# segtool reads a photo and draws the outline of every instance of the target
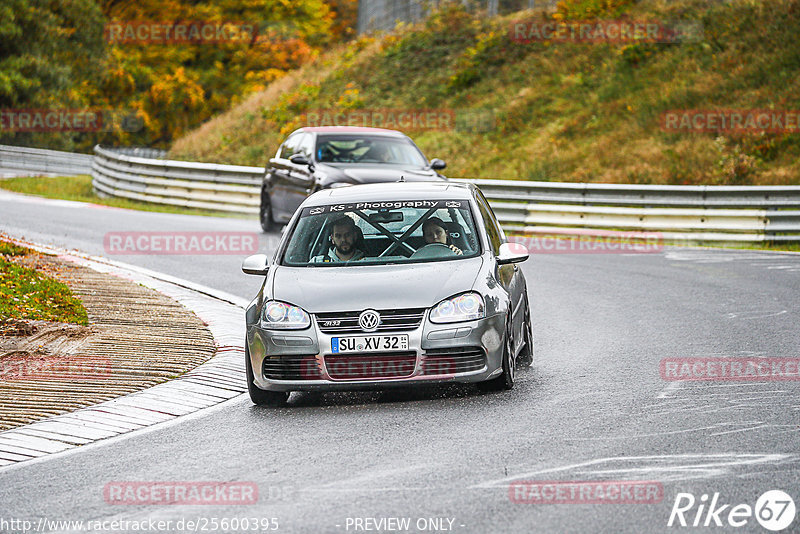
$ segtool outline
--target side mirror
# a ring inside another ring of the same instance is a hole
[[[524,262],[529,257],[529,253],[527,249],[524,245],[517,243],[503,243],[500,247],[498,256],[496,258],[498,264],[501,265]]]
[[[291,156],[289,159],[290,162],[297,165],[310,165],[311,161],[304,155],[299,153]]]
[[[242,271],[246,274],[263,276],[268,274],[269,268],[269,259],[267,255],[263,254],[258,254],[247,257],[242,264]]]
[[[446,168],[446,162],[438,158],[435,158],[430,161],[430,168],[434,170],[440,170]]]

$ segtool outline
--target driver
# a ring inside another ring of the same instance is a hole
[[[345,214],[333,221],[331,235],[332,246],[326,254],[313,257],[311,263],[343,262],[350,261],[356,261],[364,259],[365,255],[364,251],[357,248],[357,228],[353,219]]]
[[[463,255],[463,251],[454,245],[452,244],[450,236],[445,224],[442,220],[436,217],[431,217],[423,223],[422,227],[423,231],[423,235],[427,244],[442,244],[448,246],[456,255]]]

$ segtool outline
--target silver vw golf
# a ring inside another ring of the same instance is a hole
[[[243,262],[243,272],[265,277],[261,290],[246,310],[246,366],[249,392],[253,403],[277,406],[286,402],[291,391],[327,391],[452,382],[473,383],[486,390],[512,389],[517,366],[533,363],[533,341],[525,278],[516,264],[528,258],[525,247],[508,242],[484,196],[475,185],[437,182],[398,182],[344,187],[316,192],[303,202],[286,227],[272,262],[264,255],[251,256]]]

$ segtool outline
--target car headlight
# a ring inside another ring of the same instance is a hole
[[[303,329],[310,326],[310,317],[302,308],[278,301],[268,301],[263,308],[262,318],[266,328],[283,329]]]
[[[434,323],[452,323],[473,320],[483,318],[485,314],[484,302],[480,294],[474,292],[470,292],[443,300],[433,307],[430,314],[430,321]]]

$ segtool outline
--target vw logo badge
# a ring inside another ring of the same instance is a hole
[[[360,328],[364,331],[369,332],[375,331],[380,323],[380,316],[378,312],[373,310],[366,310],[359,315],[359,324]]]

